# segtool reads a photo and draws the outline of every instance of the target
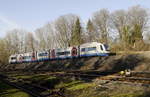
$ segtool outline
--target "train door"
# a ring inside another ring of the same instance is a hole
[[[33,52],[32,55],[32,59],[30,60],[35,61],[36,59],[36,52]]]
[[[51,57],[52,59],[55,58],[55,52],[54,48],[51,52]]]
[[[22,62],[23,60],[23,56],[21,55],[19,55],[19,61],[17,62]]]
[[[51,51],[50,53],[51,50],[49,48],[48,52],[48,56],[49,60],[51,57]]]
[[[71,53],[72,58],[73,57],[77,56],[77,48],[75,47],[73,47]]]

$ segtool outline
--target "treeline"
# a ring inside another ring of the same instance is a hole
[[[64,48],[69,46],[78,45],[87,42],[91,42],[95,41],[105,43],[110,45],[111,49],[112,50],[116,51],[121,50],[121,51],[126,50],[137,50],[135,51],[144,50],[150,50],[150,47],[148,42],[150,42],[150,35],[149,14],[147,9],[143,8],[140,6],[134,6],[126,10],[117,10],[113,12],[110,12],[110,11],[106,9],[102,9],[94,13],[93,13],[92,17],[88,20],[86,24],[84,24],[81,20],[79,16],[73,14],[69,14],[61,16],[55,20],[51,22],[49,22],[42,27],[41,28],[37,28],[34,33],[21,29],[15,29],[7,32],[7,36],[1,39],[0,40],[0,63],[7,63],[8,57],[11,54],[28,52],[32,51],[36,51],[57,48]]]

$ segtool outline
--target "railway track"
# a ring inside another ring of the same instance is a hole
[[[96,78],[99,78],[101,80],[107,80],[118,81],[122,81],[133,82],[150,84],[150,72],[146,71],[148,72],[144,72],[140,71],[142,72],[131,71],[130,75],[129,76],[123,75],[121,75],[117,72],[103,72],[96,70],[91,70],[87,71],[74,71],[58,72],[47,72],[40,75],[58,76],[56,77],[68,76],[77,78],[86,79],[92,80]]]
[[[64,77],[68,76],[71,77],[80,78],[81,80],[85,79],[83,80],[91,80],[95,79],[104,80],[115,81],[119,81],[124,83],[125,82],[130,82],[134,84],[136,83],[139,84],[145,84],[149,86],[150,86],[150,77],[146,77],[142,75],[150,76],[150,72],[139,72],[131,71],[131,72],[130,76],[126,76],[124,75],[122,76],[120,75],[116,72],[101,72],[97,70],[90,70],[88,71],[74,71],[58,72],[41,71],[40,72],[36,71],[36,72],[34,71],[33,73],[29,72],[31,73],[24,73],[28,75],[28,74],[34,74],[45,75],[61,77],[65,76]],[[45,91],[49,89],[46,88],[41,86],[39,86],[36,84],[32,84],[28,83],[23,80],[19,80],[18,82],[23,83],[25,84],[19,84],[19,85],[15,83],[10,82],[10,80],[11,79],[13,80],[17,80],[15,79],[9,78],[6,76],[0,75],[0,77],[1,79],[6,79],[4,80],[4,81],[11,85],[28,93],[34,97],[49,97],[51,95],[56,94],[62,97],[66,97],[61,93],[60,94],[60,90],[53,91],[48,94],[42,95],[38,92],[41,91],[41,90]],[[32,91],[36,88],[37,91]],[[9,80],[5,80],[8,79],[9,79]],[[30,88],[27,87],[32,87]],[[39,91],[38,90],[39,88]]]
[[[149,84],[150,86],[150,79],[149,75],[150,77],[150,72],[134,72],[136,71],[131,72],[131,74],[127,76],[125,75],[121,75],[115,72],[103,72],[94,71],[90,72],[67,72],[63,73],[65,72],[61,73],[46,73],[50,76],[67,76],[79,78],[84,78],[89,79],[93,80],[91,79],[99,78],[101,80],[105,80],[120,81],[134,82],[138,83]],[[110,74],[111,73],[113,74]]]
[[[2,82],[7,84],[11,86],[21,90],[27,93],[33,97],[45,97],[36,92],[32,90],[32,91],[28,89],[25,88],[29,87],[24,85],[24,86],[19,85],[15,83],[10,82],[6,80],[3,80],[1,79]]]
[[[144,81],[145,80],[149,81],[150,76],[150,72],[148,71],[144,71],[146,72],[142,71],[141,72],[139,71],[140,72],[132,71],[131,70],[130,77],[125,76],[127,77],[120,76],[118,72],[116,71],[117,72],[107,71],[107,72],[96,70],[88,70],[84,71],[82,70],[78,70],[62,71],[52,72],[48,70],[38,70],[36,71],[26,71],[19,73],[20,72],[16,72],[18,73],[14,72],[19,75],[20,74],[32,75],[33,74],[45,75],[54,76],[67,76],[82,77],[88,77],[86,78],[90,77],[88,78],[92,77],[90,78],[94,77],[92,78],[97,77],[103,77],[109,75],[116,75],[116,80],[117,78],[119,79],[124,78],[132,80],[137,80],[135,79],[140,80],[142,80],[142,77]]]
[[[55,76],[59,77],[60,75],[60,77],[64,76],[68,76],[72,77],[79,78],[82,80],[86,80],[87,82],[87,80],[91,81],[97,79],[100,81],[104,80],[105,81],[110,83],[115,81],[115,82],[124,84],[128,84],[132,86],[132,85],[135,86],[135,85],[139,86],[143,86],[150,87],[150,78],[148,77],[142,77],[144,76],[139,77],[139,75],[137,76],[134,75],[134,77],[133,74],[143,74],[141,75],[146,74],[150,74],[150,72],[144,72],[146,73],[142,72],[132,72],[131,74],[132,76],[124,76],[126,75],[122,76],[117,73],[112,74],[114,75],[109,75],[109,73],[104,74],[104,71],[103,74],[88,74],[90,73],[86,74],[84,71],[84,73],[78,72],[72,73],[74,72],[70,72],[68,73],[49,73],[47,74],[51,76]],[[65,86],[64,88],[66,88]]]
[[[33,97],[49,97],[55,94],[56,95],[58,95],[60,97],[64,97],[62,93],[60,93],[62,92],[58,90],[56,91],[55,89],[55,92],[51,91],[50,93],[49,90],[49,89],[45,87],[40,86],[40,85],[35,84],[31,83],[33,84],[26,82],[26,81],[22,79],[18,80],[14,78],[11,78],[5,75],[1,74],[0,75],[0,80],[4,83],[16,88],[21,90],[27,93]],[[43,94],[41,93],[43,92],[46,91],[48,91]]]

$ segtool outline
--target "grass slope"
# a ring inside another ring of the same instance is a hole
[[[12,87],[0,81],[0,97],[32,97],[26,93]]]

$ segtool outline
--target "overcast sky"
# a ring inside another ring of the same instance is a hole
[[[0,37],[4,37],[7,31],[16,28],[22,28],[28,31],[32,31],[32,33],[35,29],[40,27],[47,23],[48,21],[52,21],[62,15],[72,13],[72,14],[76,14],[81,17],[82,21],[86,22],[88,18],[90,18],[93,13],[94,12],[99,10],[103,8],[107,8],[108,10],[113,11],[119,9],[127,9],[132,6],[139,5],[140,5],[145,8],[150,8],[150,0],[0,0]]]

